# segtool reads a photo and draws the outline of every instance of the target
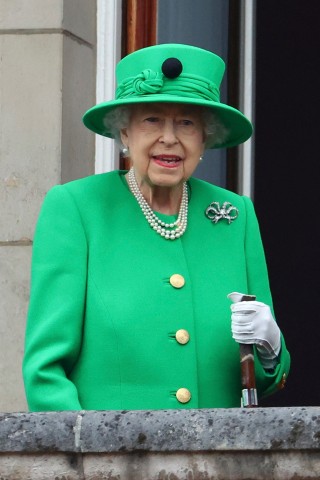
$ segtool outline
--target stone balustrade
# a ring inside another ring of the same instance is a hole
[[[27,413],[0,413],[0,480],[99,480],[287,480],[320,479],[320,407],[289,407],[285,408],[176,410],[160,411],[79,411]]]

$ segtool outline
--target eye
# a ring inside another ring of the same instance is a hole
[[[193,120],[188,118],[182,118],[178,120],[177,125],[183,127],[193,127],[195,124]]]
[[[180,124],[184,126],[192,126],[194,124],[192,120],[188,119],[184,119],[180,121]]]
[[[155,123],[159,122],[159,118],[155,116],[152,116],[145,118],[144,121],[150,123]]]

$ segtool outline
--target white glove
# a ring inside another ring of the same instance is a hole
[[[277,356],[279,355],[281,347],[280,330],[273,317],[269,306],[261,302],[255,301],[239,301],[244,294],[233,292],[227,296],[234,302],[231,306],[231,325],[232,335],[236,342],[244,344],[254,344],[256,345],[260,360],[264,368],[269,369],[274,368],[277,363]]]

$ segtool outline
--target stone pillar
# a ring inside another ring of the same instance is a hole
[[[1,204],[0,243],[0,411],[14,411],[26,409],[21,373],[21,364],[26,313],[29,294],[29,276],[32,241],[35,224],[44,195],[54,185],[94,173],[94,137],[82,124],[81,118],[84,111],[95,103],[96,35],[96,0],[0,0],[0,200]]]

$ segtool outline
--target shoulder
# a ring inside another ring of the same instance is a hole
[[[249,197],[243,196],[231,191],[221,187],[212,184],[203,180],[198,179],[193,177],[189,179],[189,183],[191,192],[191,196],[199,197],[206,201],[210,203],[214,201],[220,203],[229,202],[238,207],[246,208],[250,208],[249,206],[252,202]]]
[[[53,224],[64,221],[68,224],[80,222],[86,228],[92,224],[97,222],[106,217],[121,205],[126,205],[126,200],[129,195],[129,191],[125,184],[123,177],[124,172],[116,171],[95,175],[52,187],[47,193],[43,202],[39,215],[37,224],[44,225],[49,228]]]
[[[102,200],[104,198],[108,199],[110,197],[115,199],[125,191],[122,177],[124,172],[117,170],[114,171],[90,176],[52,187],[48,192],[46,196],[46,201],[54,201],[59,199],[72,200],[77,203],[90,203],[95,201],[98,199]]]
[[[104,190],[109,187],[116,188],[120,180],[121,184],[121,176],[123,172],[117,170],[101,174],[98,174],[75,180],[61,185],[72,194],[76,194],[85,192],[89,193],[92,191],[100,190],[100,189]]]
[[[104,215],[114,208],[118,205],[124,203],[128,192],[123,179],[123,172],[117,170],[111,172],[90,176],[52,187],[46,194],[39,213],[39,219],[50,219],[54,218],[58,215],[73,218],[83,218],[81,219],[93,218],[100,213]]]
[[[208,195],[214,195],[220,197],[231,199],[239,199],[240,195],[221,187],[212,184],[206,181],[197,178],[191,177],[189,180],[191,191],[197,194]]]

